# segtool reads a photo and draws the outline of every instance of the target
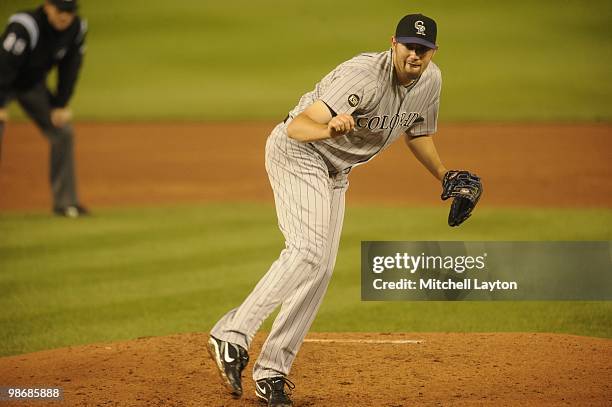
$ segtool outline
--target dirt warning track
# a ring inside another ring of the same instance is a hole
[[[76,142],[78,177],[83,202],[91,206],[130,206],[213,201],[273,201],[263,163],[265,140],[275,123],[140,123],[128,124],[80,123],[76,125]],[[499,206],[598,207],[612,207],[612,126],[607,124],[531,124],[449,124],[441,126],[434,140],[448,168],[467,168],[482,176],[485,189],[480,205]],[[440,185],[419,165],[401,140],[369,163],[352,171],[347,203],[388,203],[426,206],[439,204]],[[9,123],[6,130],[0,169],[0,210],[46,209],[51,207],[47,176],[47,143],[30,123]]]

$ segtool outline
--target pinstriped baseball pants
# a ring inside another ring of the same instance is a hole
[[[345,193],[348,187],[347,173],[329,176],[328,169],[322,158],[308,145],[288,138],[283,123],[274,129],[266,144],[266,168],[273,190],[279,227],[285,238],[285,247],[278,258],[241,305],[227,313],[212,329],[211,334],[219,339],[238,344],[248,349],[255,334],[263,322],[277,306],[282,306],[274,322],[270,333],[254,366],[253,375],[254,380],[281,375],[287,376],[299,349],[314,319],[325,293],[334,268],[343,221],[345,204]]]

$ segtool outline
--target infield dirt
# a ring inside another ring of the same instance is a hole
[[[296,361],[291,376],[296,385],[293,398],[296,406],[462,406],[485,405],[518,406],[603,406],[612,404],[612,340],[565,335],[523,333],[451,334],[438,333],[380,334],[316,333],[308,336],[310,340],[332,340],[336,342],[305,342]],[[91,345],[39,352],[0,359],[0,383],[18,386],[58,386],[64,389],[64,402],[48,405],[96,406],[259,406],[250,377],[252,361],[245,372],[244,397],[235,401],[224,391],[212,361],[205,350],[206,334],[194,333],[154,338],[140,338],[134,341]],[[252,346],[251,355],[256,357],[265,337],[258,334]],[[420,343],[391,343],[399,340],[420,340]],[[16,402],[1,405],[22,406]],[[359,341],[376,343],[354,343]]]
[[[265,139],[275,123],[254,123],[204,123],[76,124],[77,168],[82,201],[91,207],[128,205],[133,206],[205,201],[273,201],[264,166]],[[435,140],[441,156],[448,168],[467,168],[482,176],[485,189],[479,206],[612,207],[612,126],[607,124],[456,124],[441,126]],[[375,204],[385,203],[430,206],[439,204],[440,186],[413,157],[402,141],[398,140],[379,157],[353,171],[347,197],[348,204],[357,202]],[[0,210],[47,209],[51,207],[47,170],[47,143],[30,123],[9,123],[5,133],[0,176]]]

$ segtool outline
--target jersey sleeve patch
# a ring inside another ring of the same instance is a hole
[[[24,13],[19,13],[14,15],[9,18],[9,24],[15,23],[20,25],[28,32],[30,49],[34,49],[38,43],[39,35],[39,28],[36,22],[32,16],[28,14]]]
[[[15,33],[12,32],[8,34],[3,42],[3,47],[5,51],[10,52],[12,51],[16,41],[17,41],[17,37]]]
[[[22,55],[25,50],[27,46],[27,42],[24,38],[19,38],[14,32],[10,32],[6,37],[3,42],[2,46],[5,51],[14,55],[18,56]]]
[[[374,90],[372,84],[373,82],[370,76],[357,70],[350,70],[342,72],[332,79],[330,83],[319,98],[324,102],[334,111],[339,114],[352,114],[355,110],[364,108],[367,100],[371,99],[371,94]]]

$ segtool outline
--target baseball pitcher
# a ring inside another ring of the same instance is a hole
[[[278,258],[240,306],[224,315],[212,329],[208,347],[225,385],[235,398],[242,395],[241,374],[249,360],[248,350],[255,334],[266,317],[280,304],[281,308],[253,369],[257,397],[271,406],[293,406],[288,392],[295,387],[288,377],[293,362],[317,312],[327,288],[335,263],[345,210],[345,194],[351,169],[370,160],[400,137],[404,137],[410,149],[416,157],[443,186],[442,199],[454,198],[449,217],[450,226],[457,226],[467,218],[478,201],[482,188],[479,177],[466,171],[447,170],[442,163],[434,145],[432,135],[436,132],[441,85],[441,72],[432,60],[436,50],[437,25],[434,20],[421,14],[410,14],[401,19],[391,40],[391,48],[385,52],[361,54],[341,64],[322,79],[311,92],[304,94],[285,120],[274,128],[267,141],[265,158],[266,168],[274,194],[279,227],[285,237],[285,247]]]

